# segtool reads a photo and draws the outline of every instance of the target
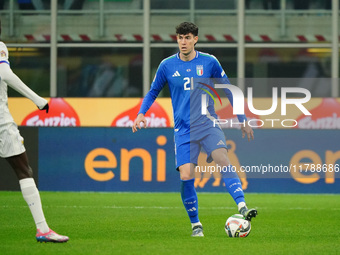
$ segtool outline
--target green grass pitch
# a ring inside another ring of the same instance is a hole
[[[190,226],[186,213],[182,205],[179,193],[84,193],[62,192],[41,192],[41,197],[46,218],[50,227],[58,233],[68,235],[71,241],[63,244],[45,243],[36,243],[35,238],[35,226],[28,208],[20,192],[0,192],[0,255],[41,254],[47,255],[54,254],[93,254],[97,255],[114,254],[252,254],[340,254],[340,195],[259,194],[246,194],[248,205],[258,208],[259,214],[252,222],[252,231],[247,238],[230,238],[225,234],[224,225],[227,218],[238,211],[230,196],[222,193],[198,193],[200,219],[203,224],[205,237],[201,238],[192,238]]]

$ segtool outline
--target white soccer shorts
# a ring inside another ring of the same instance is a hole
[[[19,155],[26,151],[23,143],[24,139],[23,138],[20,134],[17,125],[14,123],[5,123],[7,124],[0,125],[0,157],[5,158],[7,158],[12,156]]]

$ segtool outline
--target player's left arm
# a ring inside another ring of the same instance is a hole
[[[49,108],[47,100],[39,96],[33,91],[24,83],[22,81],[11,69],[7,63],[1,63],[0,72],[0,77],[12,88],[35,103],[37,107],[41,110],[46,110],[47,113]]]
[[[254,139],[254,134],[253,130],[248,124],[247,119],[245,114],[240,114],[242,115],[237,115],[239,122],[243,124],[241,124],[242,138],[244,138],[246,134],[249,142],[250,141]],[[224,89],[225,92],[232,106],[233,106],[233,99],[231,91],[228,89]]]
[[[247,134],[248,141],[254,140],[254,134],[253,129],[249,126],[247,120],[246,122],[245,120],[244,125],[241,125],[242,137],[243,139]]]
[[[252,129],[248,124],[246,116],[244,114],[241,114],[237,115],[239,122],[244,123],[241,126],[242,135],[243,139],[247,134],[248,141],[253,140],[254,138],[254,133]],[[214,78],[218,78],[222,80],[224,84],[230,84],[230,82],[222,67],[217,59],[216,58],[216,62],[214,64],[214,70],[215,70],[213,74]],[[233,97],[231,91],[227,88],[225,88],[224,91],[231,105],[233,106]]]
[[[213,64],[213,78],[217,78],[221,81],[218,81],[224,84],[230,84],[230,82],[221,65],[217,59],[215,58],[214,58],[215,60]],[[231,105],[233,106],[233,96],[231,92],[228,88],[225,88],[223,89]],[[237,115],[239,122],[243,122],[247,120],[246,116],[243,114],[244,115],[239,114],[241,115]]]

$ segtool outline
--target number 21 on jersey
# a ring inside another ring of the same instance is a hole
[[[191,84],[193,84],[193,77],[189,78],[190,77],[185,77],[184,79],[183,77],[184,83],[184,90],[190,90],[191,88]]]

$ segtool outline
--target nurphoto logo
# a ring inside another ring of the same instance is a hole
[[[307,102],[311,99],[311,95],[310,91],[304,88],[292,87],[281,87],[281,116],[287,116],[287,105],[295,105],[303,114],[307,116],[312,114],[302,105]],[[214,89],[228,89],[231,91],[233,98],[233,115],[242,115],[245,113],[244,108],[244,95],[241,89],[235,85],[227,84],[214,84]],[[272,104],[270,108],[265,110],[260,110],[255,108],[253,104],[253,88],[248,87],[247,92],[248,93],[247,102],[250,112],[256,115],[260,116],[264,116],[269,115],[275,112],[278,106],[278,88],[273,86],[272,91]],[[297,121],[293,119],[253,119],[247,121],[248,125],[255,128],[261,127],[264,125],[265,121],[271,123],[272,127],[274,127],[274,123],[280,122],[282,127],[294,127],[298,125]],[[232,120],[222,119],[214,119],[214,125],[222,125],[229,124],[231,128],[236,125],[241,125],[245,126],[246,121],[240,122],[233,122]],[[201,115],[207,115],[207,94],[201,94]],[[304,95],[302,98],[288,98],[287,95],[289,93],[298,93]],[[212,97],[211,93],[208,94]]]

